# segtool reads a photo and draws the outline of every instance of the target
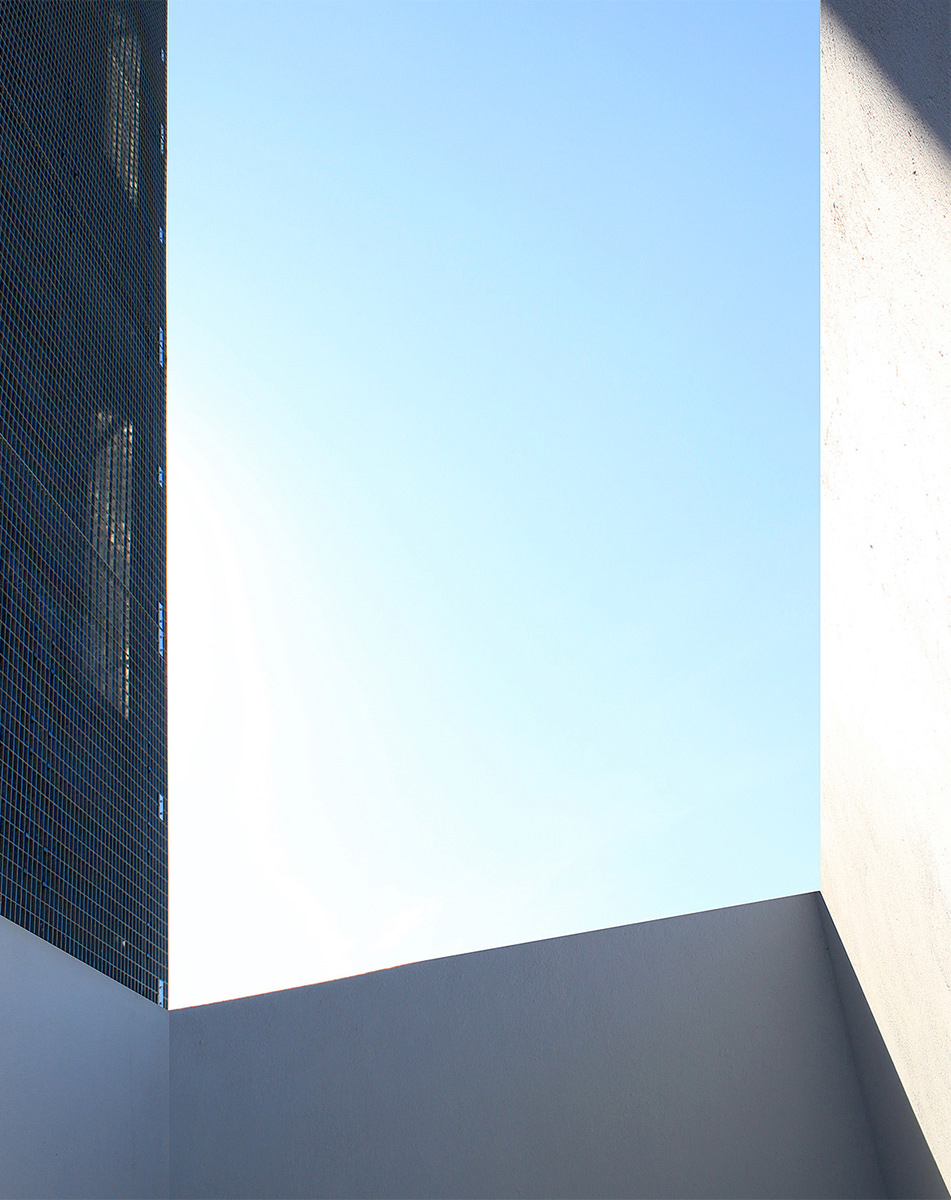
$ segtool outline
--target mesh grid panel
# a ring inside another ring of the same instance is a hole
[[[165,629],[165,3],[49,3],[0,3],[0,913],[147,997],[167,1005],[167,751]]]

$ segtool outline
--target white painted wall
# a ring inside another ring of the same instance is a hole
[[[948,0],[833,0],[822,5],[821,38],[822,93],[822,454],[821,589],[822,891],[944,1180],[951,1180],[951,318],[951,164],[943,125],[951,29]]]
[[[768,1197],[885,1196],[885,1189],[844,1023],[815,894],[453,957],[267,995],[170,1012],[172,1195],[177,1197],[428,1196]]]
[[[5,1198],[126,1197],[167,1197],[169,1185],[168,1130],[168,1012],[4,918],[0,918],[0,1196]]]

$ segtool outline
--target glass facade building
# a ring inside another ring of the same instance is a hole
[[[51,3],[0,3],[0,914],[159,1004],[167,1005],[167,762],[165,586],[165,236],[166,8],[164,3]]]

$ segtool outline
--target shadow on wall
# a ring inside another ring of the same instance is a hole
[[[878,1031],[863,1027],[861,1005],[839,995],[829,941],[815,893],[417,963],[347,979],[170,1012],[170,1145],[172,1197],[654,1197],[947,1197],[886,1050],[860,1077],[855,1063]],[[877,1145],[863,1084],[886,1091],[874,1109],[888,1136]],[[846,1008],[860,1020],[850,1032],[842,1015]]]
[[[894,1064],[824,900],[817,894],[817,902],[855,1063],[862,1089],[888,1196],[948,1198],[949,1193],[913,1110]]]
[[[823,6],[844,23],[852,34],[874,58],[880,67],[947,150],[951,152],[951,7],[951,0],[936,5],[932,0],[902,0],[902,19],[898,22],[880,0],[822,0]],[[935,53],[935,47],[944,47],[944,53]]]

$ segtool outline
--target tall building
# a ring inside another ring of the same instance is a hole
[[[164,3],[0,4],[0,914],[160,1005],[167,1005],[167,792],[165,630],[165,227],[166,16]]]
[[[945,512],[951,449],[948,280],[951,275],[951,0],[823,0],[821,10],[823,525],[822,891],[440,959],[278,992],[167,1011],[164,552],[164,4],[0,3],[0,1197],[331,1197],[948,1197],[951,1169],[951,860],[948,815],[951,550]]]

